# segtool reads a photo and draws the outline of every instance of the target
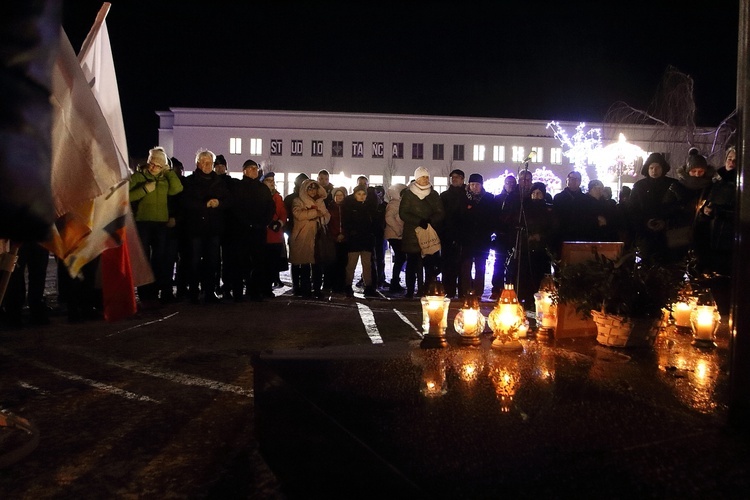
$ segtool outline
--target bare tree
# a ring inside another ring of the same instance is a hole
[[[674,161],[684,161],[690,147],[697,146],[708,157],[722,157],[726,149],[733,143],[737,131],[736,108],[709,133],[711,137],[705,137],[705,128],[700,129],[695,125],[696,107],[694,96],[694,80],[688,75],[683,73],[673,66],[668,66],[663,76],[654,98],[647,109],[637,109],[622,101],[612,104],[605,117],[605,123],[615,125],[640,124],[657,125],[651,139],[650,150],[665,153]]]
[[[384,175],[383,186],[387,189],[391,186],[392,182],[392,177],[397,173],[398,169],[395,158],[389,156],[386,160],[384,168]]]

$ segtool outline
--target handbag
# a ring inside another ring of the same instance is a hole
[[[421,252],[422,257],[440,252],[441,248],[441,243],[437,233],[430,223],[428,224],[426,230],[419,226],[415,229]]]
[[[319,220],[315,237],[314,258],[316,264],[330,265],[336,261],[336,248],[335,241],[329,236],[327,226]]]

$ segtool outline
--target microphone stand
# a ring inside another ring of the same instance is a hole
[[[524,203],[525,193],[519,181],[518,187],[520,203],[518,219],[516,229],[516,234],[514,246],[506,259],[505,276],[507,283],[507,274],[512,260],[515,258],[516,273],[514,286],[517,294],[519,294],[520,288],[521,257],[520,252],[521,252],[522,234],[528,234],[527,222],[526,221]],[[520,172],[524,172],[528,175],[528,165],[531,158],[529,155],[523,162],[524,168],[516,172],[520,180]]]

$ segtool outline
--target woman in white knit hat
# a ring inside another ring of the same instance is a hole
[[[403,192],[399,209],[399,215],[404,223],[404,228],[402,240],[402,250],[407,254],[406,273],[406,298],[414,297],[415,280],[417,285],[417,295],[422,296],[424,287],[424,283],[436,278],[440,271],[439,254],[426,255],[423,259],[415,228],[420,227],[426,229],[430,224],[438,232],[444,218],[444,210],[442,201],[431,185],[429,171],[423,167],[419,167],[415,170],[414,179],[408,189]]]

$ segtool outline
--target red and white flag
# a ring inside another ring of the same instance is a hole
[[[143,252],[130,209],[128,190],[127,148],[114,66],[105,20],[110,4],[104,3],[77,59],[65,32],[61,34],[60,49],[53,73],[52,188],[58,217],[50,247],[54,253],[64,260],[71,276],[77,277],[84,265],[101,255],[103,296],[105,320],[113,321],[134,314],[136,310],[134,286],[152,282],[153,274]]]

